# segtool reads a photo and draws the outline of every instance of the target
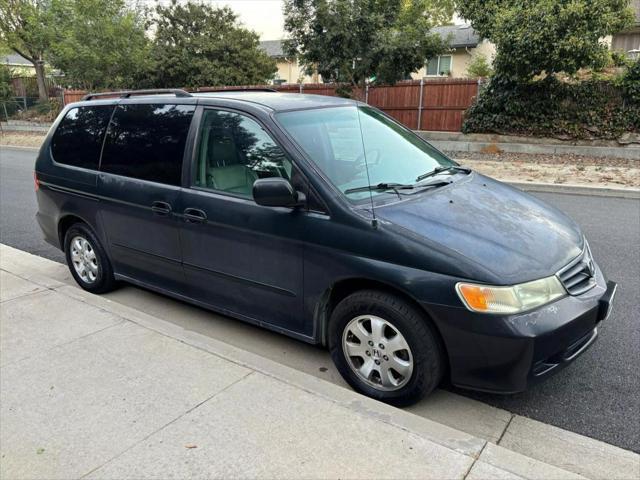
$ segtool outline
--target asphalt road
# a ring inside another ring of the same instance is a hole
[[[638,305],[640,298],[640,200],[590,196],[538,193],[539,197],[565,211],[580,223],[589,239],[594,256],[608,276],[620,285],[613,313],[607,322],[601,326],[599,341],[577,361],[557,375],[521,394],[506,396],[489,395],[463,391],[456,392],[494,406],[628,449],[640,452],[640,312]],[[0,148],[0,242],[60,262],[64,261],[63,255],[44,242],[34,219],[36,208],[32,175],[35,151]],[[235,328],[245,333],[241,341],[255,344],[255,349],[264,348],[264,341],[271,342],[281,358],[297,359],[286,363],[300,363],[301,369],[327,372],[327,380],[339,382],[334,371],[327,363],[328,356],[318,349],[276,334],[269,333],[225,319],[225,328]],[[147,302],[151,314],[175,308],[176,302],[135,288],[132,295]],[[192,318],[182,320],[186,327],[216,336],[216,329],[207,324],[207,318],[213,317],[194,308]]]

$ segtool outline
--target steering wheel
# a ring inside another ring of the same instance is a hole
[[[366,161],[365,160],[365,153],[364,151],[359,155],[354,163],[357,165],[359,171],[363,170],[367,166],[376,165],[380,163],[380,158],[381,154],[379,149],[372,149],[367,152]]]

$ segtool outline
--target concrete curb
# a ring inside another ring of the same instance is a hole
[[[524,144],[477,142],[466,141],[462,142],[450,141],[435,141],[429,140],[429,143],[441,150],[451,152],[477,152],[481,153],[489,149],[493,151],[497,148],[500,152],[509,153],[513,153],[547,155],[565,155],[570,154],[582,156],[604,158],[610,157],[633,160],[640,160],[640,148],[632,147],[599,147],[552,145]]]
[[[46,126],[37,126],[15,125],[3,125],[1,129],[5,132],[20,133],[43,133],[43,134],[48,132],[50,127]]]
[[[593,139],[589,140],[583,139],[562,139],[554,137],[543,137],[507,134],[485,133],[486,134],[478,133],[465,134],[460,132],[436,131],[420,130],[419,134],[432,140],[439,141],[465,141],[491,143],[533,144],[568,146],[609,147],[614,148],[640,148],[640,142],[636,143],[621,143],[616,140]]]
[[[14,145],[10,145],[0,144],[0,148],[10,148],[22,150],[28,150],[39,151],[40,147],[22,146]]]
[[[632,452],[518,416],[513,416],[510,424],[518,425],[520,429],[509,434],[509,427],[496,444],[433,421],[370,399],[355,392],[204,335],[189,330],[101,296],[97,296],[50,278],[46,274],[52,266],[61,267],[56,263],[0,244],[3,260],[2,269],[40,286],[81,302],[112,313],[127,321],[236,364],[259,372],[284,383],[333,402],[336,406],[417,435],[442,446],[473,458],[466,478],[635,478],[635,472],[640,466],[640,457]],[[559,443],[564,439],[563,448],[546,449],[542,439],[552,433]],[[607,457],[606,475],[602,475],[602,460]],[[531,429],[535,434],[536,441],[531,441],[527,432]],[[502,445],[504,438],[513,438],[510,445]],[[579,456],[572,451],[574,442],[578,447]],[[589,460],[592,455],[596,460]]]
[[[560,184],[538,183],[522,182],[506,181],[502,181],[525,191],[535,192],[591,196],[614,197],[632,199],[640,199],[640,189],[619,187],[602,187],[585,185],[569,184]]]
[[[46,122],[35,122],[15,120],[10,120],[7,122],[0,122],[0,131],[8,132],[47,133],[51,127],[52,123]]]
[[[499,152],[547,155],[565,155],[569,154],[602,158],[610,157],[633,160],[640,160],[640,146],[635,145],[621,146],[612,142],[602,141],[589,144],[585,142],[565,141],[553,139],[520,137],[516,136],[512,137],[499,135],[481,134],[464,135],[460,133],[417,131],[416,133],[438,149],[451,152],[482,152],[488,149],[492,151],[499,150]]]

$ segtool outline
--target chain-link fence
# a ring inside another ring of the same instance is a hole
[[[51,97],[47,100],[43,101],[37,97],[26,96],[22,97],[13,97],[8,99],[0,100],[0,121],[7,122],[13,120],[21,120],[37,122],[51,122],[56,116],[62,107],[61,99],[57,97]]]

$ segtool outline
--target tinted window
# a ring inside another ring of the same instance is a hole
[[[297,173],[283,151],[262,128],[257,122],[243,115],[224,111],[206,110],[202,122],[198,152],[198,161],[195,179],[195,185],[246,197],[252,197],[253,184],[258,178],[281,177],[289,180],[295,185]]]
[[[105,130],[107,126],[114,106],[91,106],[70,109],[59,125],[52,139],[51,147],[54,160],[59,163],[97,170]]]
[[[174,185],[180,185],[183,154],[187,135],[195,106],[186,105],[136,104],[118,106],[108,130],[100,168],[102,171],[150,181]]]

